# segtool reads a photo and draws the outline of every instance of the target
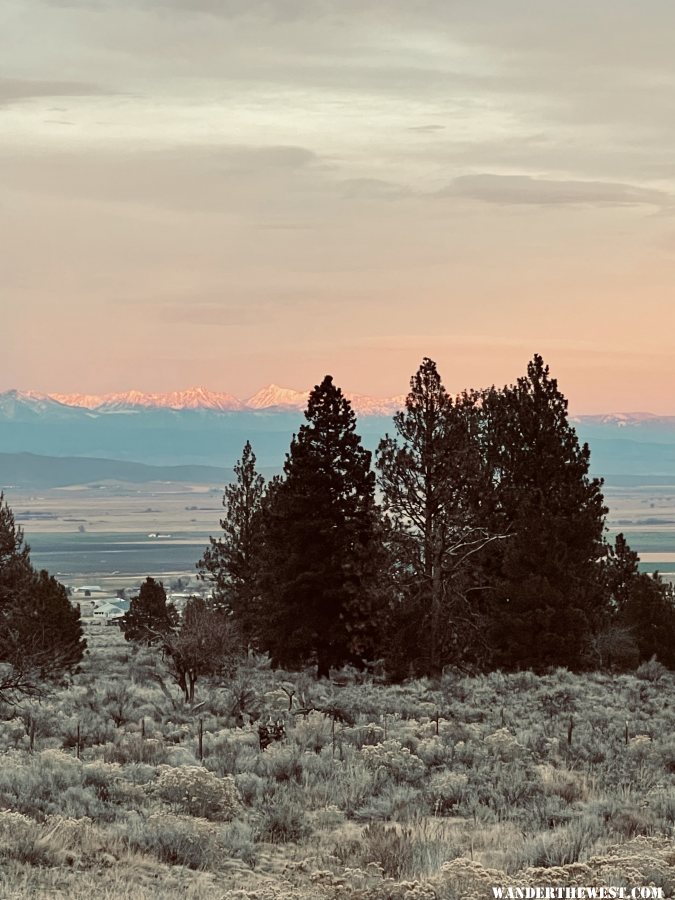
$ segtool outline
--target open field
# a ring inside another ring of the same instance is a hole
[[[561,669],[548,676],[492,674],[474,678],[452,675],[390,687],[349,673],[333,682],[315,682],[309,675],[273,672],[261,658],[250,658],[226,678],[198,684],[197,706],[184,705],[155,652],[127,645],[115,627],[88,630],[89,653],[72,686],[45,699],[0,708],[0,895],[12,897],[177,898],[247,900],[475,900],[492,896],[491,885],[656,885],[669,897],[675,888],[675,677],[647,664],[636,676],[573,675]],[[258,722],[283,721],[286,735],[263,751],[258,742]]]
[[[222,512],[222,488],[216,489],[207,486],[153,483],[139,485],[109,484],[50,489],[39,492],[8,490],[6,496],[31,546],[33,563],[39,568],[45,568],[68,584],[76,584],[80,575],[87,580],[96,575],[97,581],[149,575],[164,578],[194,573],[197,560],[201,557],[210,535],[217,533]]]
[[[204,484],[151,483],[131,484],[112,482],[100,484],[32,491],[8,489],[6,496],[32,547],[34,563],[67,580],[95,575],[99,579],[112,575],[169,577],[194,572],[194,567],[208,541],[208,535],[217,535],[222,512],[222,488]],[[644,570],[675,574],[675,485],[620,487],[609,485],[605,487],[605,498],[610,510],[608,521],[610,535],[623,530],[632,547],[640,552]],[[150,538],[149,534],[171,537]]]
[[[108,482],[103,483],[30,491],[15,488],[4,491],[6,498],[28,537],[34,532],[50,534],[76,534],[81,526],[88,532],[109,533],[167,532],[182,531],[201,533],[217,528],[222,509],[221,501],[223,488],[200,484],[183,484],[152,482],[141,484]]]

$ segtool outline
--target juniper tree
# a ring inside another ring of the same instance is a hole
[[[236,623],[245,646],[257,645],[259,630],[259,605],[258,574],[262,537],[262,504],[265,488],[264,478],[256,472],[256,457],[248,440],[243,448],[242,457],[234,466],[236,482],[225,487],[222,502],[226,512],[220,522],[222,533],[218,538],[211,537],[210,542],[197,566],[202,578],[212,583],[212,607],[230,613]]]
[[[671,669],[675,669],[675,593],[671,584],[665,582],[657,571],[652,574],[640,573],[619,616],[619,622],[628,628],[637,646],[639,662],[644,662],[654,656]]]
[[[126,640],[149,645],[161,642],[164,636],[178,625],[178,615],[174,605],[167,602],[167,596],[162,582],[158,582],[149,576],[141,586],[138,595],[131,599],[129,609],[120,620],[120,627]]]
[[[30,562],[30,549],[24,538],[23,530],[17,525],[11,509],[0,492],[0,697],[10,699],[18,694],[39,694],[43,688],[42,682],[56,678],[75,668],[82,658],[86,645],[83,639],[79,610],[71,604],[64,586],[43,570],[38,572]]]
[[[633,643],[635,664],[647,660],[654,655],[671,668],[675,667],[675,601],[672,586],[664,582],[658,573],[649,574],[639,570],[639,555],[631,549],[622,532],[616,535],[614,545],[608,544],[607,554],[602,566],[604,586],[610,606],[611,624],[629,635]],[[619,661],[615,652],[608,655],[604,662],[611,667]]]
[[[304,422],[293,439],[284,466],[284,474],[271,482],[264,506],[264,531],[262,575],[264,648],[270,651],[274,663],[294,667],[316,662],[318,677],[328,676],[329,667],[371,656],[376,637],[375,606],[377,602],[378,516],[374,498],[375,476],[371,469],[371,454],[362,445],[356,430],[356,417],[349,403],[328,374],[310,394]]]

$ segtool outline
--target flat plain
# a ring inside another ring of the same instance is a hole
[[[138,484],[104,482],[100,484],[36,490],[6,489],[6,496],[32,547],[34,563],[67,580],[94,576],[106,578],[113,574],[162,577],[191,574],[211,535],[217,536],[222,513],[222,485],[152,482]],[[607,520],[609,537],[623,530],[632,548],[640,554],[643,570],[650,571],[657,569],[667,577],[675,577],[675,485],[653,485],[630,487],[606,485],[604,491],[609,513]]]

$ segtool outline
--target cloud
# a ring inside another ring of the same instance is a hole
[[[412,132],[425,133],[430,133],[440,132],[445,130],[446,126],[442,125],[434,124],[425,124],[427,125],[409,126],[407,130]]]
[[[404,185],[376,178],[353,178],[340,181],[343,198],[350,199],[382,200],[389,201],[401,199],[411,195],[412,191]]]
[[[112,96],[115,92],[94,84],[83,82],[9,78],[0,78],[0,106],[5,106],[33,99],[50,97]]]
[[[205,153],[212,156],[213,160],[221,163],[231,171],[252,172],[274,169],[281,169],[290,170],[302,168],[318,161],[317,153],[302,147],[292,146],[244,147],[230,146],[219,148],[206,148]]]
[[[286,146],[253,147],[215,144],[176,146],[162,150],[137,150],[128,153],[98,148],[85,151],[47,151],[21,155],[7,152],[0,154],[0,162],[11,183],[13,191],[102,201],[115,204],[125,203],[181,211],[227,212],[244,211],[253,218],[263,213],[270,224],[274,224],[278,203],[289,195],[293,195],[322,173],[321,159],[315,153],[302,147]]]
[[[647,205],[661,208],[672,204],[673,198],[668,192],[626,184],[600,181],[555,180],[522,175],[502,175],[485,173],[457,177],[437,195],[445,197],[457,197],[502,205],[523,204],[543,206],[579,205],[592,206],[632,206]]]

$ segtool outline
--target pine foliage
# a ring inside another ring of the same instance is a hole
[[[296,666],[317,662],[319,675],[328,675],[329,668],[371,653],[375,627],[377,534],[378,518],[374,497],[375,477],[371,469],[371,453],[362,446],[353,409],[329,375],[311,392],[304,423],[293,440],[284,465],[284,475],[272,481],[265,501],[262,580],[264,637],[263,644],[278,664]]]
[[[131,598],[130,607],[120,621],[120,625],[126,640],[149,645],[161,642],[164,636],[178,625],[178,617],[175,607],[167,602],[167,596],[162,582],[157,582],[152,577],[148,577],[141,587],[137,596]]]
[[[568,421],[567,402],[539,354],[528,365],[527,373],[512,386],[486,392],[482,402],[486,459],[491,475],[493,491],[489,506],[494,528],[510,535],[490,561],[495,587],[491,629],[498,664],[508,668],[566,665],[578,667],[590,634],[602,624],[608,607],[599,576],[606,516],[601,480],[589,475],[590,450],[587,444],[580,445],[575,431]]]
[[[259,568],[262,539],[262,510],[265,487],[264,478],[256,472],[256,458],[250,443],[246,441],[240,460],[234,466],[236,482],[225,487],[222,502],[226,512],[220,522],[222,533],[217,539],[212,537],[198,566],[200,577],[212,583],[212,607],[228,613],[233,617],[245,646],[256,646],[259,642]]]
[[[377,463],[384,510],[389,527],[388,540],[397,590],[391,609],[395,655],[399,656],[399,664],[406,659],[417,671],[437,673],[449,662],[457,664],[480,649],[484,652],[481,639],[481,611],[472,589],[476,587],[470,564],[472,554],[488,544],[494,537],[480,516],[480,500],[484,471],[477,438],[478,412],[475,395],[465,394],[455,400],[445,390],[435,363],[426,357],[411,382],[404,409],[394,416],[395,437],[386,436],[379,444]]]

